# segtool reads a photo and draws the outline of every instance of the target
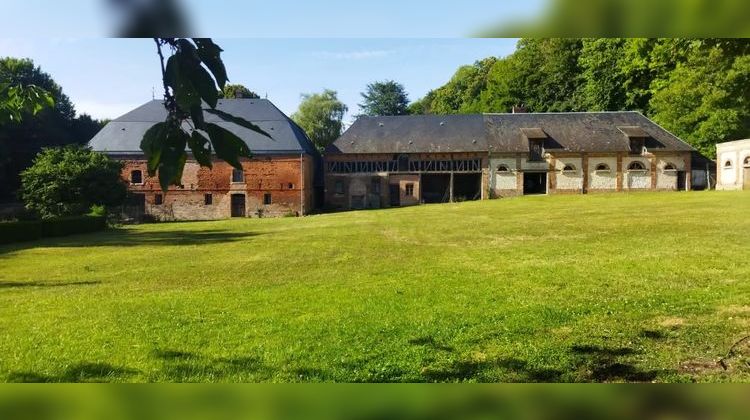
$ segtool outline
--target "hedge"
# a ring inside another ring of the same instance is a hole
[[[106,217],[102,216],[88,216],[83,216],[49,219],[37,221],[29,221],[7,222],[0,223],[0,243],[10,243],[34,240],[46,237],[57,237],[99,231],[106,228]]]

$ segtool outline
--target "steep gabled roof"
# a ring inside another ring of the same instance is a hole
[[[653,151],[693,151],[692,147],[638,112],[585,112],[581,113],[532,113],[436,116],[427,115],[388,117],[364,117],[357,120],[342,136],[326,149],[326,153],[410,153],[491,151],[498,153],[529,152],[529,138],[543,139],[547,150],[565,152],[630,152],[629,135],[646,135],[646,147]]]
[[[254,154],[306,153],[312,155],[318,155],[317,151],[302,129],[266,99],[220,99],[216,109],[255,123],[269,134],[271,138],[262,135],[233,123],[225,121],[213,114],[204,112],[206,122],[215,123],[234,133],[246,143]],[[144,133],[156,123],[164,121],[167,115],[162,101],[153,100],[108,123],[89,143],[93,150],[114,154],[141,154],[140,143]]]

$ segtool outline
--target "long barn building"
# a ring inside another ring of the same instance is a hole
[[[361,117],[325,151],[325,205],[330,209],[360,209],[495,198],[531,194],[576,194],[601,192],[658,190],[663,191],[687,190],[691,188],[691,161],[695,152],[692,147],[638,112],[599,112],[595,113],[525,113],[470,115],[428,115],[377,117]]]

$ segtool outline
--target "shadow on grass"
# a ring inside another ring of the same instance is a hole
[[[84,382],[99,382],[126,381],[132,376],[140,372],[136,370],[115,366],[105,363],[80,363],[67,369],[60,375],[47,375],[31,372],[15,372],[10,374],[7,378],[7,382],[30,382],[34,383],[49,382],[61,382],[65,383]]]
[[[434,369],[430,368],[423,369],[422,375],[425,380],[433,382],[451,382],[472,380],[481,382],[496,381],[500,378],[507,381],[533,382],[650,382],[657,378],[659,372],[654,370],[640,370],[629,359],[638,352],[628,347],[615,347],[611,348],[591,345],[574,345],[569,349],[570,363],[565,369],[541,368],[531,366],[527,361],[516,358],[503,358],[475,361],[456,361],[446,367]]]
[[[35,287],[42,288],[52,288],[76,286],[84,286],[101,284],[101,281],[86,281],[64,282],[52,282],[38,281],[18,282],[0,281],[0,290],[4,289],[27,288]]]
[[[425,336],[408,340],[409,344],[417,346],[423,346],[442,351],[453,352],[454,348],[450,346],[438,343],[432,336]]]
[[[195,231],[187,230],[154,230],[138,231],[130,229],[110,229],[102,232],[76,235],[58,238],[49,238],[0,246],[0,255],[37,247],[99,247],[114,246],[112,247],[139,245],[160,246],[203,245],[241,241],[259,235],[257,232],[243,232],[220,230]]]
[[[217,358],[207,357],[194,353],[170,349],[164,350],[158,349],[151,352],[151,356],[161,361],[162,365],[158,380],[173,382],[202,382],[208,380],[220,380],[231,377],[243,377],[252,376],[254,381],[258,381],[270,378],[273,374],[273,370],[264,363],[260,357],[252,356],[245,356],[229,358],[223,357]]]

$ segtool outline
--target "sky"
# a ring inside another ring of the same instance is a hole
[[[403,84],[412,100],[419,99],[430,90],[445,84],[458,67],[489,56],[505,56],[515,51],[516,39],[437,38],[217,38],[213,40],[225,50],[223,56],[231,83],[240,83],[270,100],[289,116],[298,108],[301,93],[313,93],[328,89],[337,90],[340,99],[350,108],[345,120],[350,123],[359,111],[360,95],[368,83],[385,80],[394,80]],[[55,37],[0,38],[0,57],[7,56],[31,58],[60,85],[73,102],[79,114],[86,113],[96,118],[115,118],[155,97],[160,98],[161,74],[153,40],[145,39]]]

